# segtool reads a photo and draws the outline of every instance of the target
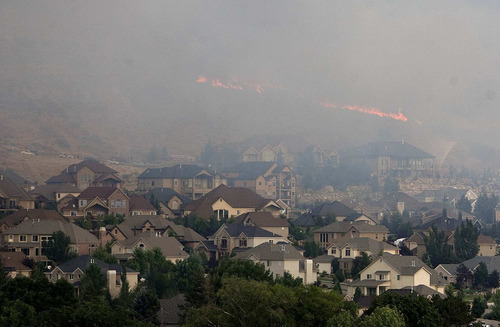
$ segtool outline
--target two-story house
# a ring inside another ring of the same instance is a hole
[[[13,182],[10,178],[3,174],[0,174],[0,210],[5,211],[14,211],[18,209],[35,209],[35,202],[32,196],[22,187]]]
[[[342,203],[338,201],[328,203],[323,203],[313,209],[311,215],[314,217],[320,217],[324,219],[329,215],[335,215],[337,221],[340,222],[350,215],[358,213],[351,208]]]
[[[157,203],[160,209],[161,213],[165,214],[168,218],[179,218],[183,216],[183,207],[188,203],[192,202],[192,199],[177,192],[170,188],[156,188],[151,190],[146,194],[146,198],[152,203]]]
[[[122,190],[115,187],[88,187],[77,197],[72,199],[60,208],[60,210],[65,217],[72,217],[91,216],[95,217],[110,214],[125,216],[128,216],[130,211],[129,208],[130,203],[129,198]]]
[[[158,214],[156,209],[148,200],[143,197],[139,196],[131,196],[129,200],[129,204],[130,216],[147,215],[154,215]]]
[[[274,200],[264,198],[247,188],[231,187],[225,185],[221,185],[199,199],[195,200],[184,207],[185,214],[190,215],[196,215],[200,217],[208,219],[212,217],[219,219],[225,219],[237,216],[244,213],[256,211],[262,211],[269,212],[274,216],[279,216],[283,211],[282,207]]]
[[[160,249],[165,259],[174,263],[179,260],[180,262],[190,256],[183,250],[184,246],[174,237],[170,237],[166,235],[163,235],[159,232],[150,231],[145,233],[122,240],[116,240],[111,247],[111,254],[115,255],[120,261],[125,262],[133,257],[134,249],[139,248],[145,250],[152,250],[156,248]]]
[[[229,255],[235,250],[240,250],[255,247],[261,244],[270,242],[273,243],[280,243],[278,242],[288,243],[288,241],[280,235],[276,234],[255,226],[249,226],[241,224],[233,224],[228,225],[224,224],[206,241],[201,242],[195,249],[196,251],[205,253],[205,254],[209,260],[214,261],[219,259],[225,255]]]
[[[183,195],[193,199],[197,199],[203,196],[215,188],[222,184],[227,183],[221,176],[210,169],[194,165],[179,164],[171,167],[155,168],[148,168],[143,173],[138,176],[138,191],[148,191],[157,188],[169,188]]]
[[[3,245],[7,247],[9,251],[18,252],[22,252],[27,256],[37,261],[48,261],[43,248],[43,242],[51,239],[53,233],[61,231],[70,238],[70,245],[78,255],[89,255],[100,243],[96,236],[74,224],[57,220],[26,220],[6,231],[3,235]]]
[[[9,229],[25,221],[55,220],[59,221],[66,222],[66,220],[61,214],[54,210],[39,209],[23,210],[19,210],[8,216],[0,220],[0,233],[5,233]]]
[[[224,171],[224,175],[227,179],[229,186],[240,187],[245,187],[250,189],[263,197],[277,200],[281,200],[291,208],[295,207],[295,177],[292,169],[288,166],[279,164],[275,162],[243,162]]]
[[[283,277],[285,273],[289,273],[294,278],[301,278],[304,284],[311,284],[317,281],[317,272],[314,268],[312,260],[304,257],[292,244],[282,243],[277,244],[268,242],[238,253],[231,259],[237,260],[240,259],[254,261],[252,262],[263,264],[275,277],[279,276]]]
[[[289,227],[288,220],[283,218],[278,217],[274,217],[271,213],[267,212],[249,212],[238,216],[234,219],[234,223],[252,226],[256,226],[263,229],[276,234],[280,235],[287,240],[289,232]]]
[[[385,241],[389,233],[388,229],[383,225],[372,225],[365,222],[355,222],[344,221],[340,222],[336,222],[318,229],[314,231],[314,241],[319,244],[324,249],[328,248],[331,244],[335,244],[341,242],[346,242],[354,238],[364,237],[380,241]]]
[[[347,284],[347,295],[353,298],[356,288],[361,289],[361,294],[366,296],[371,295],[379,295],[390,289],[402,289],[406,287],[416,287],[422,285],[440,293],[444,294],[445,287],[448,283],[433,269],[429,267],[416,256],[400,256],[387,253],[383,253],[364,269],[360,273],[360,279]]]
[[[77,187],[71,184],[67,183],[62,183],[60,184],[49,184],[36,186],[33,190],[29,191],[29,193],[35,200],[39,208],[43,207],[46,208],[58,208],[58,204],[65,198],[68,196],[77,197],[81,192]]]
[[[76,187],[81,191],[85,190],[88,187],[94,186],[95,187],[113,187],[120,188],[122,181],[118,176],[117,171],[108,167],[97,161],[93,160],[85,160],[77,164],[70,165],[59,174],[50,178],[46,182],[46,184],[71,184]]]
[[[107,287],[110,293],[113,298],[117,297],[120,293],[122,285],[121,274],[122,276],[124,266],[117,264],[108,264],[98,259],[85,255],[81,255],[62,264],[53,268],[48,272],[45,273],[49,281],[54,282],[61,279],[65,279],[74,286],[76,295],[79,296],[80,290],[81,280],[86,270],[93,264],[98,266],[106,277],[107,281]],[[139,282],[139,272],[126,267],[126,278],[130,291],[134,290],[137,286]]]

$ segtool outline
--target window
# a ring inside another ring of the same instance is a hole
[[[400,280],[400,275],[397,275],[397,280]]]
[[[27,240],[27,236],[25,235],[20,235],[20,242],[26,242]]]
[[[11,233],[9,236],[9,241],[12,242],[13,240],[13,236]]]
[[[221,241],[221,248],[223,248],[223,249],[227,248],[227,239],[223,238]]]
[[[35,256],[39,256],[39,248],[35,248]]]
[[[140,243],[142,244],[139,244],[139,247],[142,248],[144,247],[144,244]]]
[[[237,210],[237,215],[240,215],[240,210]]]
[[[69,274],[69,279],[72,280],[74,279],[74,275],[73,274]]]
[[[320,242],[325,243],[329,242],[328,241],[328,233],[320,233]]]
[[[351,254],[351,251],[349,247],[347,249],[346,247],[345,254],[348,258]]]
[[[61,279],[61,275],[58,273],[57,272],[56,278],[57,280]]]
[[[270,261],[268,259],[267,261],[267,265],[269,268],[270,264]]]
[[[375,238],[378,239],[378,234],[375,234]]]
[[[71,211],[70,214],[70,216],[76,216],[76,212],[75,211]]]
[[[174,182],[175,187],[176,186],[178,185],[178,181],[176,179]]]
[[[126,200],[123,200],[122,203],[122,207],[125,208],[126,208]]]
[[[154,186],[155,186],[155,181],[151,181],[151,185]]]
[[[58,192],[57,197],[60,198],[61,196],[60,192],[59,194]]]
[[[116,200],[115,204],[116,208],[121,208],[121,200]]]
[[[372,275],[371,274],[367,274],[367,279],[372,279]]]
[[[335,247],[331,249],[331,254],[334,254],[332,255],[336,254],[336,248]]]
[[[82,207],[87,205],[87,201],[85,200],[80,200],[80,206],[82,206]]]
[[[38,235],[32,235],[32,241],[34,242],[38,242],[38,239],[39,241]]]
[[[247,247],[247,239],[240,239],[240,243],[239,241],[240,247]]]
[[[262,182],[259,182],[259,186],[263,185],[262,184]]]
[[[110,200],[110,204],[111,208],[114,208],[115,206],[115,201],[114,200]]]
[[[384,275],[383,274],[379,274],[379,276],[378,274],[379,280],[384,280]]]

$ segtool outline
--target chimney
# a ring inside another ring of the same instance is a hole
[[[117,285],[117,275],[116,270],[109,270],[107,271],[108,287],[109,291],[112,298],[113,298],[117,297],[119,293],[119,289]]]
[[[405,208],[405,203],[403,202],[397,202],[397,209],[400,214],[402,214],[404,212]]]
[[[99,232],[99,240],[101,244],[101,245],[105,245],[106,241],[106,230],[104,226],[102,227],[100,227]]]
[[[0,180],[3,180],[3,174],[0,174]]]
[[[306,259],[304,263],[305,272],[304,279],[304,284],[311,284],[317,281],[317,273],[316,275],[313,271],[313,260],[309,259]]]

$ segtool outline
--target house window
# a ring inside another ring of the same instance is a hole
[[[32,241],[34,242],[38,242],[39,238],[38,240],[38,235],[32,235]]]
[[[344,262],[343,267],[344,269],[348,269],[349,267],[349,266],[348,262]]]
[[[123,200],[122,203],[122,207],[125,208],[126,208],[126,200]]]
[[[176,186],[178,185],[178,181],[176,179],[174,182],[175,187]]]
[[[142,248],[144,247],[144,244],[140,243],[142,244],[139,244],[139,247]]]
[[[262,184],[262,182],[259,182],[259,186],[263,185]]]
[[[69,279],[72,280],[74,279],[74,275],[73,274],[69,274]]]
[[[347,249],[346,247],[345,254],[348,258],[351,254],[351,251],[349,247]]]
[[[269,268],[270,264],[270,261],[268,259],[267,261],[267,265]]]
[[[247,247],[247,239],[240,239],[240,247]]]
[[[378,239],[378,234],[375,234],[375,238]]]
[[[380,274],[378,275],[379,279],[380,280],[384,280],[384,275]]]
[[[320,233],[320,242],[325,243],[329,242],[328,241],[328,233]]]
[[[115,201],[113,200],[110,201],[111,208],[114,208],[115,206]]]
[[[27,240],[27,236],[25,235],[20,235],[20,242],[26,242]]]
[[[11,233],[9,236],[9,241],[12,242],[13,240],[13,236]]]
[[[334,254],[332,255],[336,254],[336,248],[332,248],[331,250],[331,254]]]
[[[221,248],[223,248],[223,249],[227,248],[227,239],[223,238],[221,241]]]
[[[372,279],[372,275],[371,274],[367,274],[367,279]]]
[[[75,211],[71,211],[70,214],[70,216],[76,216],[76,212]]]
[[[83,206],[81,207],[86,206],[87,202],[86,200],[80,200],[80,206]]]
[[[400,280],[400,275],[397,275],[397,280]]]
[[[154,186],[155,186],[155,181],[151,181],[151,185]]]
[[[60,192],[59,194],[58,192],[57,197],[60,198],[61,196]]]
[[[115,204],[116,206],[116,208],[121,208],[121,200],[116,200]]]
[[[35,248],[35,256],[39,256],[39,248]]]
[[[57,272],[56,279],[59,280],[61,279],[61,275],[58,273]]]

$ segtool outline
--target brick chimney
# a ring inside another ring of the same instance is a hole
[[[104,227],[100,227],[99,232],[99,237],[98,237],[101,244],[101,245],[105,245],[106,243],[106,228],[103,226]]]

